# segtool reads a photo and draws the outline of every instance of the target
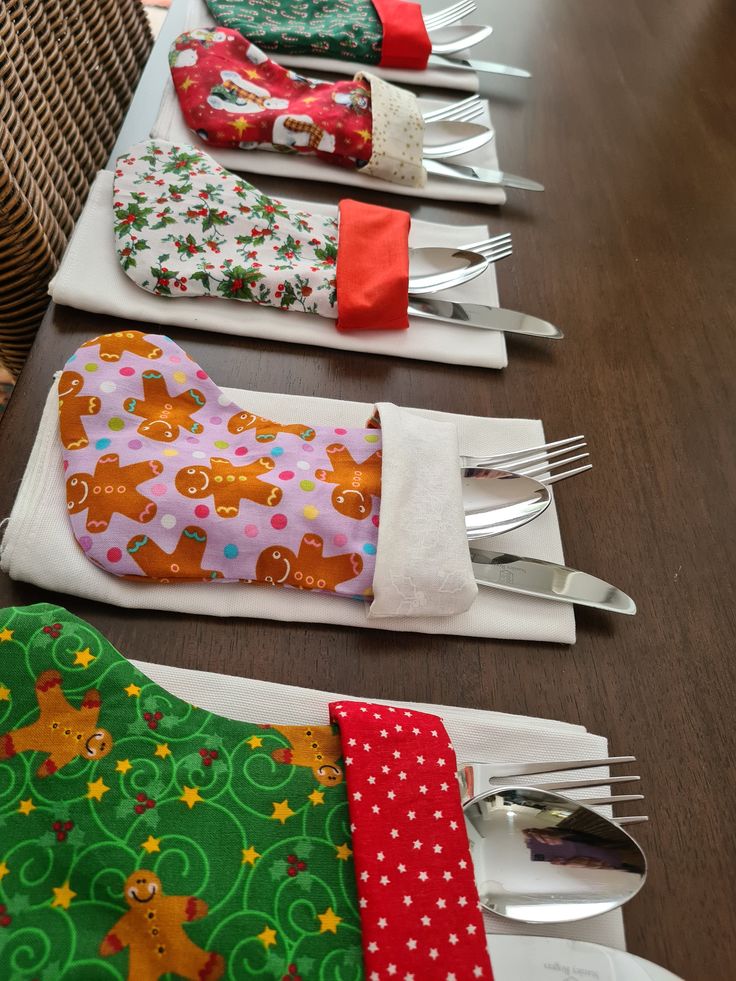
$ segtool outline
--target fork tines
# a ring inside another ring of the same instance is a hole
[[[432,14],[428,14],[423,16],[425,26],[429,32],[454,23],[476,10],[476,3],[471,0],[460,0],[460,1]]]

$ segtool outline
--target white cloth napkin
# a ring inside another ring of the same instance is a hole
[[[366,605],[359,601],[295,590],[281,590],[230,583],[139,584],[119,579],[90,564],[76,543],[68,520],[58,425],[57,394],[52,386],[32,452],[1,545],[0,568],[15,579],[31,582],[45,589],[77,595],[130,608],[146,608],[231,617],[251,617],[302,623],[323,623],[392,630],[571,643],[575,640],[574,614],[569,605],[482,587],[468,612],[449,617],[408,617],[368,618]],[[230,399],[267,418],[307,418],[319,425],[364,425],[374,407],[364,403],[224,389]],[[458,427],[461,454],[504,453],[545,442],[541,422],[533,420],[490,419],[414,409],[418,415],[442,421],[453,421]],[[486,540],[491,549],[563,562],[563,554],[554,503],[535,521],[511,533]]]
[[[168,78],[165,84],[158,115],[151,132],[153,138],[170,141],[176,144],[190,144],[207,153],[223,166],[233,171],[296,179],[320,181],[377,191],[386,194],[396,194],[440,201],[461,201],[494,205],[504,204],[507,198],[503,187],[475,182],[445,179],[430,174],[424,187],[412,187],[387,181],[356,170],[331,165],[315,157],[304,155],[286,154],[264,150],[247,150],[217,147],[203,141],[186,124],[180,108],[172,80]],[[451,158],[449,164],[468,164],[495,170],[500,169],[495,138],[479,150]],[[419,99],[420,110],[424,112],[444,106],[448,101],[425,99]],[[485,101],[483,115],[472,121],[493,129],[488,105]]]
[[[477,92],[479,88],[479,80],[476,72],[468,70],[433,68],[429,67],[423,71],[387,68],[362,63],[307,56],[288,56],[272,51],[270,55],[286,67],[303,69],[303,73],[317,78],[321,77],[321,73],[331,73],[339,75],[353,75],[357,72],[367,70],[391,82],[472,92]],[[183,30],[213,26],[215,22],[204,0],[190,0]]]
[[[56,274],[49,286],[49,293],[57,303],[97,313],[119,316],[157,324],[177,325],[238,335],[438,362],[500,368],[508,365],[504,333],[413,317],[409,330],[341,333],[336,330],[334,321],[294,311],[284,312],[272,308],[217,297],[175,298],[156,296],[137,286],[122,270],[114,249],[112,206],[112,174],[104,170],[98,174]],[[472,243],[488,236],[488,226],[452,226],[412,221],[409,245],[451,247]],[[443,294],[458,301],[499,305],[495,273],[492,267],[473,281]],[[288,202],[297,209],[336,216],[336,208],[302,202]]]
[[[459,761],[538,760],[590,759],[608,757],[607,739],[587,732],[583,727],[554,721],[451,706],[389,701],[383,703],[433,713],[442,717],[452,741]],[[328,702],[357,697],[219,674],[179,668],[145,662],[132,661],[136,668],[171,693],[202,708],[240,721],[303,725],[327,720]],[[622,914],[617,911],[585,922],[555,926],[531,927],[486,914],[486,932],[560,937],[604,944],[612,947],[625,948]],[[607,776],[605,768],[565,773],[569,778]],[[591,791],[570,791],[571,796],[584,796]],[[382,703],[381,699],[366,700]]]

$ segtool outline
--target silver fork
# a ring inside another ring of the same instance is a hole
[[[484,104],[479,95],[475,94],[468,97],[433,110],[429,110],[422,115],[425,123],[447,119],[455,118],[455,113],[464,109],[480,105],[482,108]]]
[[[432,31],[448,25],[455,23],[474,11],[477,5],[473,0],[461,0],[451,5],[436,12],[424,15],[423,18],[427,31]]]
[[[590,457],[588,452],[577,453],[588,445],[583,436],[576,436],[516,452],[482,457],[469,455],[460,455],[460,468],[465,469],[497,469],[535,478],[547,486],[592,469],[591,463],[575,467],[570,466]],[[559,473],[561,467],[572,467]]]
[[[542,783],[527,778],[531,775],[562,772],[597,767],[608,767],[619,764],[635,762],[633,755],[601,759],[548,762],[490,763],[472,762],[463,762],[459,764],[457,775],[463,804],[487,791],[489,787],[515,785],[531,786],[537,789],[555,792],[639,781],[640,776],[603,776],[598,778],[565,780]],[[629,794],[592,797],[570,797],[575,801],[589,807],[611,806],[620,803],[643,800],[643,794]],[[619,825],[648,822],[646,814],[611,818]],[[520,777],[524,780],[514,780]]]
[[[462,246],[462,250],[467,251],[476,252],[484,256],[490,262],[495,262],[509,256],[513,253],[511,233],[502,233],[490,238],[466,245]]]
[[[423,114],[423,120],[426,125],[436,122],[459,121],[471,121],[483,115],[485,107],[482,101],[477,99],[470,99],[436,111],[437,115],[431,111]]]

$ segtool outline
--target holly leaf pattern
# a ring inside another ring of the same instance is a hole
[[[153,140],[134,148],[117,161],[114,189],[114,214],[118,257],[123,270],[140,286],[156,294],[168,297],[209,295],[335,318],[337,301],[334,274],[337,256],[337,220],[290,210],[285,203],[269,197],[198,150]],[[148,252],[157,257],[141,263],[142,256]]]

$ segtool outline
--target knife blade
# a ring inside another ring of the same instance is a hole
[[[573,603],[627,615],[634,615],[637,607],[631,598],[616,587],[589,574],[565,566],[536,559],[471,547],[470,552],[473,571],[477,584],[561,602]]]
[[[472,71],[507,75],[516,77],[531,78],[531,73],[524,69],[502,64],[471,59],[459,59],[433,54],[429,56],[428,65],[439,68],[453,68]]]
[[[598,981],[683,981],[669,971],[649,961],[624,951],[593,943],[557,938],[503,935],[486,935],[488,950],[491,959],[495,981],[549,981],[553,979],[594,978]]]
[[[425,158],[422,163],[427,173],[445,177],[533,191],[544,191],[544,185],[526,178],[501,171],[467,164],[445,163],[438,160],[429,160]]]
[[[552,324],[535,317],[514,311],[472,303],[461,303],[424,294],[410,293],[409,298],[408,312],[410,316],[462,324],[472,327],[554,339],[560,339],[564,336],[561,330]]]

